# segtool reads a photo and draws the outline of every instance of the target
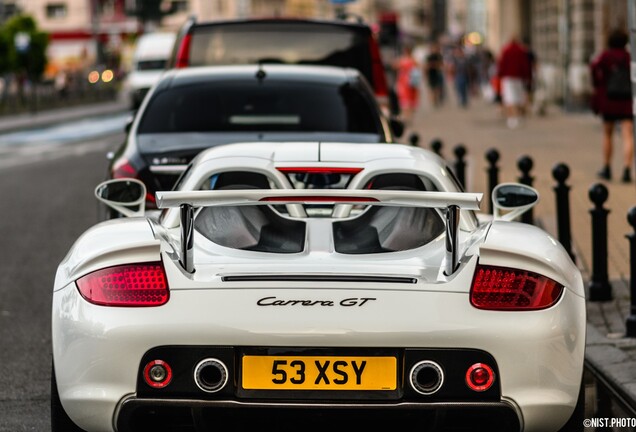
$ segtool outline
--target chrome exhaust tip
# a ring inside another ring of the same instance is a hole
[[[412,388],[421,395],[431,395],[437,392],[442,387],[444,380],[444,374],[440,365],[434,361],[427,360],[419,362],[412,367],[409,376],[409,381]]]
[[[222,389],[228,383],[228,370],[224,363],[217,359],[213,358],[208,358],[199,362],[194,369],[194,379],[197,386],[202,390],[209,393],[213,393]]]

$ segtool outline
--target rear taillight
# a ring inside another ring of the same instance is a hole
[[[167,303],[169,296],[167,280],[162,262],[150,262],[146,263],[133,264],[110,267],[90,273],[77,280],[77,286],[82,296],[90,303],[107,306],[126,306],[135,307],[158,306]]]
[[[373,86],[376,97],[384,97],[388,96],[388,87],[383,63],[380,54],[378,43],[373,36],[369,36],[369,49],[371,53],[372,68]]]
[[[119,159],[113,164],[112,168],[111,177],[115,179],[118,178],[138,178],[138,174],[136,169],[131,165],[127,159]]]
[[[535,310],[547,308],[555,304],[562,294],[564,287],[555,281],[539,274],[528,271],[502,267],[477,265],[470,293],[471,304],[477,308],[491,310],[514,310],[518,311],[529,310]]]
[[[189,56],[190,52],[191,38],[192,38],[191,34],[186,34],[183,38],[179,47],[175,63],[175,68],[184,68],[189,66],[190,61]]]

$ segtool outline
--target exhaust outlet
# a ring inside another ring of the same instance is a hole
[[[431,395],[437,392],[443,384],[444,380],[444,374],[440,365],[435,362],[428,360],[427,360],[416,363],[411,369],[409,376],[410,385],[417,393],[424,395]]]
[[[197,386],[202,390],[209,393],[213,393],[219,391],[227,384],[228,378],[228,371],[224,363],[217,359],[213,358],[208,358],[199,362],[194,369],[194,379]]]

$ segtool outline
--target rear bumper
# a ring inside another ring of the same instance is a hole
[[[242,402],[227,400],[208,401],[200,400],[189,400],[141,399],[130,397],[122,402],[119,409],[117,428],[118,432],[134,432],[151,429],[155,432],[174,430],[202,431],[211,430],[221,424],[231,424],[234,431],[261,430],[294,431],[306,429],[316,430],[320,428],[337,429],[339,424],[355,424],[355,429],[368,430],[390,430],[401,424],[415,425],[420,431],[497,431],[501,432],[520,431],[521,427],[516,407],[507,402],[463,403],[341,403],[306,404],[294,402]]]
[[[256,306],[256,301],[264,296],[263,289],[221,290],[173,290],[168,304],[157,308],[108,308],[88,304],[79,294],[73,284],[54,292],[52,329],[54,364],[62,404],[73,421],[89,432],[112,432],[122,416],[128,419],[149,417],[140,414],[160,398],[162,407],[177,398],[176,409],[191,416],[188,405],[191,400],[210,411],[222,399],[188,395],[160,397],[150,394],[140,395],[139,369],[144,363],[146,354],[162,346],[188,346],[206,350],[210,347],[315,347],[347,349],[361,352],[374,347],[390,350],[433,350],[472,349],[488,353],[496,360],[500,389],[497,399],[486,402],[513,411],[524,432],[558,430],[568,419],[576,404],[582,373],[585,342],[585,300],[566,291],[558,307],[533,313],[512,314],[477,310],[470,307],[466,293],[397,291],[388,293],[378,290],[370,292],[315,289],[315,297],[345,298],[371,296],[377,300],[359,308],[265,308]],[[395,411],[450,412],[452,419],[466,417],[458,412],[466,408],[466,400],[456,399],[457,405],[440,404],[436,402],[417,400],[417,409]],[[393,408],[404,406],[404,399],[364,400],[370,408]],[[252,398],[223,396],[222,400],[247,401],[250,409],[257,408],[266,398],[256,395]],[[303,298],[301,294],[268,287],[266,295],[277,295],[282,298]],[[321,399],[316,406],[323,409],[323,402],[333,409],[333,400]],[[244,304],[241,314],[227,304]],[[191,377],[195,363],[193,359],[188,365],[187,375]],[[348,401],[338,401],[334,405],[341,406]],[[506,430],[494,427],[489,430]]]

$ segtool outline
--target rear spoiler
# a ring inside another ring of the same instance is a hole
[[[468,210],[479,210],[482,197],[482,193],[414,191],[388,190],[330,189],[248,189],[247,190],[189,191],[166,191],[156,192],[156,202],[158,208],[175,208],[185,204],[195,207],[282,204],[314,204],[318,202],[326,204],[369,204],[385,206],[396,206],[442,208],[453,206]]]
[[[172,191],[156,192],[157,208],[181,208],[181,265],[187,273],[194,273],[193,257],[194,235],[193,237],[194,208],[216,206],[268,205],[281,204],[339,204],[418,207],[445,209],[446,235],[446,267],[445,274],[450,276],[456,269],[458,264],[457,239],[460,209],[469,210],[479,210],[483,194],[479,193],[383,190],[336,189],[332,190],[326,189],[301,190],[297,189],[251,189],[245,190],[195,191]]]

